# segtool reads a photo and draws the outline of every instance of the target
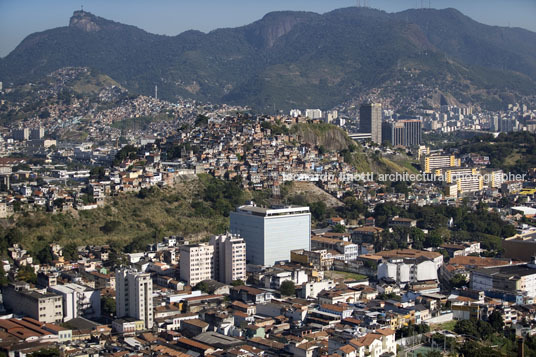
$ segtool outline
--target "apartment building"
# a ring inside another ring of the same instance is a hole
[[[73,283],[70,283],[62,285],[54,285],[49,287],[48,290],[61,296],[62,297],[64,321],[66,321],[83,316],[88,317],[99,317],[101,313],[101,300],[100,291],[88,287]]]
[[[152,329],[154,321],[153,300],[152,294],[153,288],[153,284],[149,273],[142,273],[129,269],[118,269],[115,276],[116,280],[116,313],[117,317],[129,317],[144,321],[146,329]]]
[[[344,254],[344,260],[353,260],[357,259],[358,255],[358,245],[350,242],[332,238],[328,238],[320,236],[313,236],[311,239],[312,249],[321,249],[334,250],[340,253]]]
[[[228,284],[235,280],[246,280],[246,244],[243,238],[237,235],[228,234],[211,237],[209,243],[186,245],[180,247],[180,278],[192,286],[204,280],[216,280]]]
[[[223,235],[211,237],[210,244],[214,246],[215,270],[215,279],[223,283],[228,284],[235,280],[246,280],[246,245],[244,240],[240,236],[229,234],[225,234]]]
[[[41,322],[50,323],[59,323],[63,322],[63,308],[62,297],[54,293],[42,291],[30,288],[29,284],[25,283],[13,283],[2,289],[3,302],[6,308],[10,310],[15,314],[25,315]]]
[[[454,155],[431,155],[429,156],[423,156],[421,160],[421,165],[425,173],[432,173],[436,169],[448,167],[459,167],[461,164],[461,160],[454,157]]]
[[[180,257],[179,261],[180,265],[180,278],[188,283],[189,285],[194,286],[202,281],[211,279],[215,276],[214,265],[214,246],[204,243],[200,244],[194,244],[184,245],[180,247]]]

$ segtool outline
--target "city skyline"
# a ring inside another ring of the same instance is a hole
[[[0,38],[0,57],[6,57],[27,35],[49,29],[68,25],[68,20],[74,11],[81,8],[102,17],[141,28],[148,32],[173,36],[191,29],[205,32],[224,27],[235,27],[245,25],[260,19],[268,12],[288,10],[324,13],[339,8],[355,6],[359,3],[353,0],[322,1],[318,0],[308,1],[296,0],[288,3],[279,0],[263,3],[253,3],[242,0],[237,0],[223,4],[210,0],[194,3],[174,2],[163,0],[148,4],[137,0],[127,2],[122,0],[111,3],[102,0],[84,1],[76,5],[66,0],[55,0],[44,3],[33,0],[22,3],[10,0],[0,2],[0,32],[4,33]],[[506,3],[497,0],[489,1],[477,0],[469,3],[459,0],[405,0],[401,1],[389,0],[367,0],[368,6],[389,12],[396,12],[423,6],[441,9],[450,7],[455,8],[477,21],[490,25],[519,27],[536,32],[533,18],[536,13],[536,2],[528,0],[517,0]]]

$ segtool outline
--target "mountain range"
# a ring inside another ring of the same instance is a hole
[[[330,108],[351,98],[376,91],[385,91],[401,83],[407,83],[406,89],[419,86],[448,93],[462,102],[487,104],[490,95],[499,103],[512,97],[534,94],[536,86],[536,33],[524,29],[490,26],[478,23],[454,9],[417,9],[394,13],[358,7],[339,9],[323,14],[307,12],[274,12],[253,23],[242,27],[219,29],[209,32],[187,31],[175,36],[154,35],[138,28],[101,18],[85,11],[75,11],[67,26],[31,34],[8,55],[0,60],[0,79],[5,83],[22,83],[36,80],[60,68],[71,66],[92,68],[109,76],[134,93],[152,95],[157,84],[159,97],[173,99],[179,96],[214,102],[248,105],[260,110],[312,107]]]

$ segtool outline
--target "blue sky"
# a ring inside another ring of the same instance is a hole
[[[67,25],[72,12],[83,5],[84,9],[102,17],[139,27],[149,32],[161,34],[174,35],[190,29],[200,30],[205,32],[222,27],[234,27],[250,23],[260,18],[268,12],[279,10],[301,10],[322,13],[341,7],[355,6],[357,0],[171,0],[12,0],[0,0],[0,57],[4,57],[12,50],[28,35],[34,32]],[[442,8],[453,7],[480,22],[493,25],[522,27],[536,32],[536,0],[431,0],[431,8]],[[421,1],[428,5],[428,0],[367,0],[369,6],[391,12],[395,12],[421,6]]]

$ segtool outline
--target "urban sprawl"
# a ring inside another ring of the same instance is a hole
[[[0,85],[2,112],[15,114],[39,100],[37,113],[2,128],[0,142],[0,217],[5,228],[25,216],[44,211],[53,218],[106,208],[114,200],[195,180],[204,175],[234,183],[242,190],[267,193],[272,199],[268,205],[250,200],[229,209],[226,232],[200,237],[174,233],[133,252],[118,254],[112,245],[88,243],[66,253],[66,244],[49,243],[38,257],[22,239],[9,245],[0,263],[4,273],[0,311],[0,350],[11,356],[25,356],[44,349],[57,349],[65,356],[371,356],[393,356],[425,349],[448,352],[453,341],[461,343],[471,338],[460,332],[460,322],[472,320],[499,321],[522,338],[536,333],[536,224],[536,169],[509,173],[493,166],[486,154],[429,146],[423,136],[465,132],[486,133],[496,138],[502,133],[536,132],[536,106],[513,103],[500,112],[444,105],[436,109],[423,109],[413,116],[399,115],[394,108],[382,107],[381,98],[362,103],[359,108],[293,109],[287,114],[258,114],[245,107],[208,104],[185,99],[172,103],[154,97],[132,96],[117,86],[106,87],[91,98],[73,96],[60,100],[65,85],[88,72],[83,68],[66,68],[49,75],[50,85],[29,97],[12,98],[17,89]],[[287,202],[285,192],[300,185],[323,193],[326,202]],[[413,162],[407,170],[378,173],[371,162]],[[495,242],[477,217],[489,217],[508,235]],[[356,157],[369,158],[369,168],[356,165]],[[434,206],[449,215],[443,223]],[[474,217],[477,222],[462,222],[463,217]],[[328,140],[317,139],[329,131]],[[352,204],[362,208],[345,209]]]

